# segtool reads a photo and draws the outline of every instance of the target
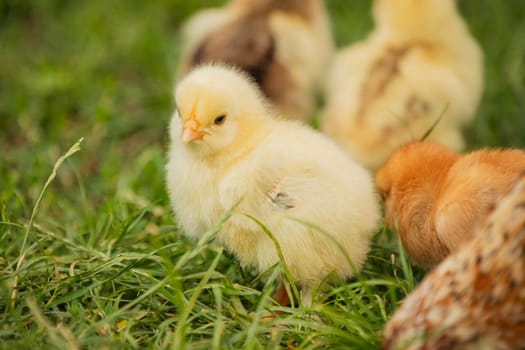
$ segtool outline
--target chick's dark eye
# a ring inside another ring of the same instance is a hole
[[[214,121],[215,126],[216,125],[220,125],[223,124],[226,119],[226,115],[221,115],[217,117],[216,117]]]

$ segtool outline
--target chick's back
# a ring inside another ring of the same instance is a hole
[[[525,152],[519,150],[508,149],[504,150],[478,150],[464,155],[458,159],[448,172],[439,193],[434,214],[435,228],[442,242],[452,250],[463,241],[478,223],[483,220],[501,196],[509,191],[513,184],[516,177],[525,166]]]
[[[465,142],[462,133],[463,126],[474,118],[483,87],[483,59],[481,49],[469,32],[455,5],[456,1],[446,0],[404,1],[398,0],[378,0],[373,2],[374,29],[367,38],[341,49],[336,55],[328,75],[326,94],[326,103],[321,121],[321,129],[336,140],[349,152],[370,169],[377,169],[397,147],[412,140],[420,138],[432,129],[428,139],[458,151],[464,148]]]

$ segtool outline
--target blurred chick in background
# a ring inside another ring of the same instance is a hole
[[[496,203],[496,208],[480,228],[476,230],[474,238],[448,257],[422,281],[418,288],[409,295],[387,324],[384,331],[382,349],[525,349],[525,175],[522,173],[512,192]]]
[[[360,162],[370,169],[376,169],[396,147],[406,142],[421,138],[442,115],[442,118],[428,138],[459,152],[465,146],[460,128],[473,118],[482,92],[482,53],[457,11],[455,0],[376,0],[373,5],[374,29],[367,39],[341,50],[337,55],[327,83],[326,103],[321,122],[322,131],[332,137]]]
[[[367,255],[371,233],[377,227],[380,213],[371,175],[323,135],[297,122],[281,120],[273,116],[256,85],[244,74],[236,70],[214,65],[199,67],[187,75],[176,87],[175,98],[177,109],[172,118],[170,128],[171,147],[167,167],[167,185],[173,210],[184,234],[196,239],[214,226],[223,215],[240,201],[232,217],[227,220],[216,237],[216,241],[235,254],[242,264],[254,266],[261,273],[280,261],[274,243],[254,221],[243,214],[249,214],[262,222],[276,237],[292,276],[302,289],[303,302],[310,303],[311,289],[331,272],[342,279],[352,276],[354,268],[359,269]],[[277,298],[282,305],[288,302],[286,293]],[[327,232],[322,232],[304,222],[310,223]]]
[[[199,64],[209,62],[220,62],[240,68],[250,74],[266,96],[283,116],[292,119],[306,120],[312,117],[316,104],[316,95],[321,81],[333,52],[333,42],[327,13],[321,0],[232,0],[221,9],[208,9],[195,14],[186,24],[184,30],[185,43],[179,69],[179,76],[183,76],[193,67]]]
[[[414,142],[399,147],[376,173],[375,180],[378,191],[385,197],[385,221],[389,228],[398,234],[405,250],[415,263],[424,267],[431,267],[437,264],[464,241],[471,238],[476,225],[483,221],[500,196],[509,191],[518,173],[525,168],[525,152],[518,150],[479,150],[462,155],[454,153],[442,146],[428,142]]]

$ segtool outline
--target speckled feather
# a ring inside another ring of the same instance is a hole
[[[520,349],[525,348],[525,173],[522,173],[512,191],[501,200],[483,225],[478,229],[474,238],[451,255],[423,280],[416,290],[407,297],[403,304],[395,313],[384,330],[383,349]]]

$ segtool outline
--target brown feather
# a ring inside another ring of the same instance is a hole
[[[192,59],[192,65],[213,62],[221,62],[234,66],[243,70],[250,74],[256,82],[260,84],[265,74],[268,67],[274,58],[274,42],[270,30],[267,19],[263,17],[244,17],[236,21],[227,24],[207,37],[197,49]]]
[[[431,267],[437,264],[459,245],[472,236],[475,226],[485,218],[490,209],[503,193],[509,190],[517,173],[525,167],[525,152],[517,150],[480,150],[460,156],[439,145],[428,142],[412,142],[397,149],[377,172],[375,178],[378,189],[385,194],[385,220],[387,225],[399,234],[401,241],[409,256],[418,264],[425,267]]]
[[[275,42],[270,26],[270,16],[277,12],[282,12],[292,16],[297,16],[306,21],[313,21],[315,17],[315,1],[293,0],[236,0],[229,4],[231,10],[237,13],[236,17],[205,37],[195,50],[189,60],[189,64],[186,69],[205,63],[218,62],[233,66],[246,72],[257,82],[266,97],[277,105],[292,113],[301,108],[294,87],[295,83],[286,67],[277,62]]]

